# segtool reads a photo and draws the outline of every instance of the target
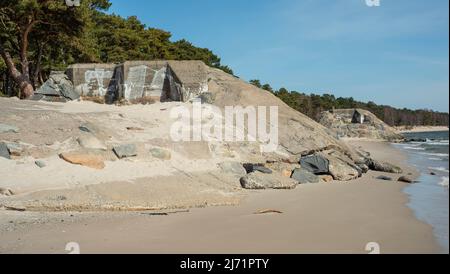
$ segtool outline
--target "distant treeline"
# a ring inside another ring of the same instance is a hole
[[[273,93],[291,107],[299,111],[317,121],[321,112],[330,110],[334,108],[338,109],[359,108],[367,110],[374,114],[389,125],[394,126],[449,126],[449,114],[430,110],[420,110],[400,109],[384,105],[378,105],[373,102],[368,103],[357,101],[350,97],[346,98],[341,97],[337,98],[333,95],[328,94],[320,95],[300,93],[295,91],[288,91],[285,87],[275,91],[269,84],[262,85],[259,80],[250,80],[252,84]]]

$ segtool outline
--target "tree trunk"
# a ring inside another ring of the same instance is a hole
[[[39,77],[41,73],[41,66],[42,60],[44,43],[38,43],[38,51],[35,64],[31,78],[32,80],[33,86],[34,84],[35,90],[39,85]]]
[[[8,52],[4,50],[4,49],[1,44],[0,47],[0,54],[4,61],[7,66],[10,75],[15,82],[19,87],[20,91],[20,97],[23,98],[27,98],[31,97],[34,93],[34,89],[31,82],[29,78],[29,74],[25,74],[18,71],[14,64],[14,62],[12,58]],[[22,62],[22,66],[24,65],[28,66],[28,62],[26,61]],[[30,70],[27,68],[22,68],[22,71],[28,72]]]

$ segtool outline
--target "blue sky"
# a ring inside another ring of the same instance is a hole
[[[172,0],[168,1],[142,0],[111,0],[113,5],[110,11],[123,16],[135,15],[148,26],[164,29],[172,33],[172,40],[187,39],[197,46],[209,48],[222,58],[222,63],[230,66],[238,76],[246,80],[258,79],[277,88],[284,87],[306,93],[331,93],[337,96],[350,97],[360,100],[411,108],[426,108],[449,112],[449,0],[381,0],[380,7],[368,7],[364,0]]]

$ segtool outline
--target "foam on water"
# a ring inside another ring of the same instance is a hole
[[[438,184],[441,186],[449,188],[449,177],[442,177],[442,181]]]
[[[449,170],[447,168],[443,167],[429,167],[429,169],[437,171],[440,171],[445,173],[449,173]]]
[[[421,183],[411,185],[405,188],[405,192],[409,195],[410,201],[408,205],[414,212],[417,218],[431,225],[433,229],[435,237],[442,247],[444,253],[449,253],[449,167],[449,133],[448,132],[434,132],[407,134],[406,137],[415,140],[419,139],[428,140],[425,142],[413,142],[394,146],[404,150],[407,154],[409,164],[421,172],[421,177],[417,180]],[[430,170],[437,174],[437,176],[431,176]]]

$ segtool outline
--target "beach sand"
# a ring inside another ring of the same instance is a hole
[[[395,128],[398,132],[403,133],[416,133],[427,132],[431,132],[448,131],[450,127],[446,126],[418,126],[411,128],[401,127],[397,127]]]
[[[381,253],[437,253],[442,252],[434,238],[431,226],[418,221],[407,206],[408,198],[401,190],[407,185],[395,181],[399,175],[370,172],[362,178],[351,182],[340,182],[306,185],[302,185],[292,191],[261,191],[249,192],[248,197],[238,206],[201,208],[160,216],[149,215],[150,212],[94,213],[78,213],[0,212],[0,253],[66,253],[65,247],[68,242],[78,242],[82,253],[186,253],[192,254],[205,253],[255,253],[259,254],[278,253],[369,253],[365,249],[369,242],[379,243]],[[405,166],[406,156],[385,142],[351,141],[352,145],[361,147],[370,152],[375,159],[386,160],[400,166],[414,178],[418,175],[417,171]],[[278,210],[283,214],[253,214],[266,209]],[[394,181],[388,182],[375,179],[379,175],[393,176]]]

